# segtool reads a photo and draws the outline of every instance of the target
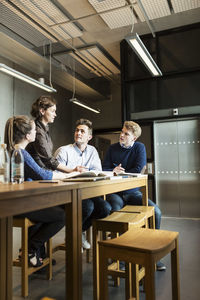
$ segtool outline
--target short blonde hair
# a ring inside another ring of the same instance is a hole
[[[130,121],[125,121],[123,125],[123,127],[124,127],[128,130],[132,131],[132,132],[136,138],[139,138],[141,136],[142,130],[140,126],[136,122]]]

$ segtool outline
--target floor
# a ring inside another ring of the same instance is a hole
[[[200,265],[200,219],[188,219],[172,218],[162,217],[162,229],[177,231],[180,233],[180,238],[179,242],[180,248],[180,274],[181,296],[181,300],[198,300],[200,293],[200,275],[199,271]],[[54,254],[57,263],[53,268],[53,281],[47,281],[44,274],[34,274],[30,276],[29,285],[29,297],[26,299],[38,300],[45,296],[61,300],[65,299],[64,294],[65,296],[64,280],[65,276],[64,257],[64,251],[59,251]],[[167,300],[171,299],[170,255],[168,255],[163,260],[167,267],[166,272],[156,272],[156,288],[157,300]],[[92,279],[92,264],[85,263],[85,255],[83,255],[83,300],[93,300]],[[20,295],[20,268],[13,267],[13,300],[23,299]],[[124,280],[121,280],[121,284],[120,287],[113,287],[111,280],[109,283],[110,286],[109,291],[110,299],[121,300],[125,299],[124,292]],[[15,231],[14,234],[14,254],[15,256],[19,248],[19,232]],[[58,244],[64,240],[64,229],[54,238],[54,244]],[[140,300],[145,300],[145,295],[141,289]]]

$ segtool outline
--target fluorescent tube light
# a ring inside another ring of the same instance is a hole
[[[154,76],[162,76],[162,74],[161,70],[160,70],[150,54],[145,46],[137,33],[133,36],[130,36],[125,38],[128,43],[138,56],[140,59],[146,66],[152,74]]]
[[[19,79],[33,85],[42,89],[48,92],[57,92],[57,90],[49,86],[34,79],[9,67],[7,65],[0,63],[0,71],[7,74]]]
[[[99,109],[95,109],[87,105],[80,101],[76,98],[71,98],[69,101],[75,104],[85,108],[92,111],[96,113],[100,113],[100,110]]]

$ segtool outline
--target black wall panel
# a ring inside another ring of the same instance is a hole
[[[122,102],[124,110],[124,119],[130,119],[132,113],[136,114],[141,112],[168,109],[183,107],[200,106],[200,24],[196,24],[194,27],[181,28],[166,32],[157,33],[155,39],[150,35],[141,38],[154,59],[163,73],[163,77],[154,78],[148,71],[125,40],[121,42],[121,62],[122,98]],[[198,113],[195,109],[193,113]]]

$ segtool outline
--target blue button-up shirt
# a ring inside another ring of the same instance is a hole
[[[55,153],[55,156],[59,163],[66,165],[69,168],[73,169],[77,167],[78,166],[82,166],[86,167],[90,170],[94,170],[101,171],[102,169],[101,162],[97,151],[95,147],[88,145],[87,146],[83,152],[78,148],[76,144],[68,144],[70,145],[63,146],[57,149]]]

